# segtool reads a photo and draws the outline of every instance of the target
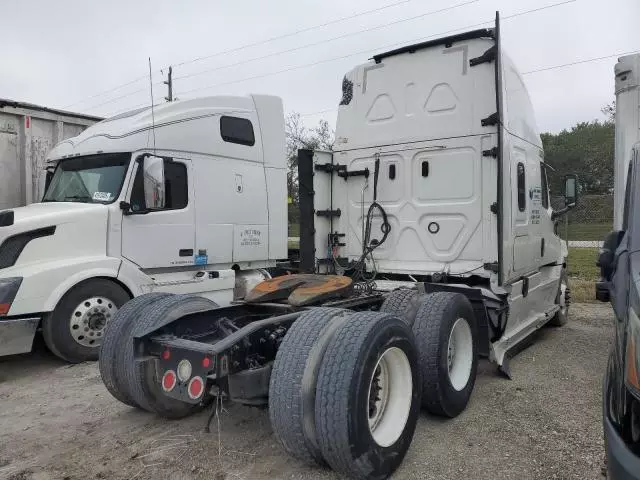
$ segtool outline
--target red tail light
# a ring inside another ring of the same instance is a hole
[[[194,376],[191,380],[188,385],[188,394],[190,398],[194,400],[200,398],[204,392],[204,382],[202,378],[198,376]]]
[[[202,366],[205,368],[209,368],[211,364],[211,359],[208,357],[204,357],[202,361]]]
[[[171,356],[171,354],[170,350],[167,349],[162,352],[162,356],[161,354],[163,360],[169,360]]]
[[[165,392],[169,392],[174,389],[175,385],[176,385],[177,381],[176,373],[172,370],[167,370],[163,376],[162,381],[162,387]]]

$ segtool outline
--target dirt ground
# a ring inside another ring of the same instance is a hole
[[[33,354],[0,359],[0,479],[20,480],[139,479],[338,479],[331,471],[307,467],[288,457],[273,438],[266,411],[231,404],[211,425],[211,434],[203,430],[210,412],[203,412],[183,421],[166,421],[128,407],[114,400],[102,385],[96,364],[65,365],[39,346]],[[512,381],[499,376],[492,365],[483,362],[468,410],[454,420],[444,420],[422,414],[411,448],[394,479],[602,479],[603,456],[600,385],[612,336],[612,312],[607,305],[573,305],[569,325],[559,329],[545,328],[536,335],[531,345],[511,360]]]

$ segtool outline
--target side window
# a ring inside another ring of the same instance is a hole
[[[255,143],[255,139],[253,127],[250,120],[244,118],[225,116],[220,117],[220,131],[223,141],[233,143],[249,146],[253,146]]]
[[[519,162],[517,165],[517,196],[518,208],[520,212],[524,212],[526,209],[525,174],[525,167],[523,163]]]
[[[625,231],[628,229],[629,223],[631,196],[632,185],[633,167],[634,162],[631,161],[628,168],[625,192],[623,222],[622,230]]]
[[[188,203],[188,178],[186,165],[166,158],[164,162],[165,188],[165,208],[160,210],[172,210],[185,208]],[[132,212],[143,211],[146,208],[144,196],[144,186],[142,168],[138,167],[132,189],[130,201]]]
[[[547,174],[546,169],[543,162],[540,163],[541,173],[541,191],[542,189],[541,195],[542,207],[547,210],[549,206],[549,194]]]

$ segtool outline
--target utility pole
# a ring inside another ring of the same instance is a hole
[[[173,67],[169,66],[168,74],[168,78],[166,81],[162,82],[168,86],[168,96],[164,97],[167,102],[171,102],[174,100],[173,95],[173,91],[172,72],[172,68]]]

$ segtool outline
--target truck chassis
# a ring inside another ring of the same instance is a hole
[[[268,408],[275,435],[288,453],[304,462],[325,465],[350,478],[386,478],[399,466],[411,442],[420,408],[445,417],[455,417],[465,409],[474,386],[478,357],[489,355],[490,345],[506,319],[506,302],[482,296],[483,288],[437,283],[416,283],[413,288],[365,292],[343,287],[350,278],[328,275],[292,275],[263,282],[281,282],[259,301],[243,301],[223,308],[202,297],[161,293],[145,294],[130,301],[115,314],[101,349],[99,363],[104,384],[113,396],[124,403],[169,418],[183,418],[217,399]],[[306,287],[312,294],[300,296],[304,305],[291,304],[297,289]],[[335,290],[336,277],[342,287]]]

